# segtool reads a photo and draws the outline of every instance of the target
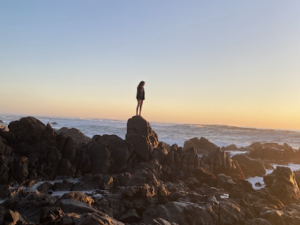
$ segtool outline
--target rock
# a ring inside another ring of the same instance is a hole
[[[141,219],[141,218],[137,213],[135,209],[130,209],[123,214],[122,215],[119,219],[121,221],[125,223],[135,223],[140,221]]]
[[[250,158],[259,158],[264,160],[268,160],[271,162],[284,163],[288,163],[293,162],[298,163],[300,162],[299,155],[300,157],[300,152],[298,152],[290,146],[287,144],[282,145],[275,143],[268,143],[262,144],[257,142],[250,145],[251,150],[249,154]]]
[[[87,148],[87,155],[89,156],[91,163],[91,168],[90,173],[95,174],[99,173],[102,174],[106,174],[111,171],[110,170],[114,163],[113,159],[111,157],[111,153],[109,148],[105,144],[100,142],[100,145],[97,141],[98,137],[94,136],[92,140],[88,143]]]
[[[266,174],[266,170],[263,163],[257,160],[249,158],[247,155],[243,154],[238,154],[234,156],[233,155],[232,159],[237,161],[239,164],[245,176],[248,177],[263,176]]]
[[[3,132],[8,132],[9,130],[7,126],[0,124],[0,130],[5,131]]]
[[[75,128],[70,128],[64,127],[56,131],[57,134],[64,133],[68,136],[74,139],[78,144],[85,143],[89,142],[90,140],[90,138],[88,137],[79,130]]]
[[[103,213],[99,212],[97,213],[88,213],[80,217],[79,221],[78,221],[77,225],[99,225],[103,224],[108,225],[123,225],[125,224],[114,219]]]
[[[101,135],[97,135],[93,137],[92,141],[98,142],[96,143],[101,146],[105,146],[109,149],[110,153],[110,156],[114,163],[114,164],[110,166],[110,171],[114,173],[118,173],[123,172],[132,164],[132,157],[134,152],[132,144],[127,141],[126,141],[115,135],[107,135],[99,136]]]
[[[39,192],[27,193],[23,191],[20,191],[20,192],[4,202],[3,205],[8,209],[19,212],[27,221],[30,221],[34,223],[39,224],[40,218],[40,213],[42,208],[49,208],[56,200],[56,198],[49,195],[45,195]]]
[[[0,155],[8,156],[12,156],[13,152],[14,152],[12,148],[8,145],[7,141],[2,137],[0,135]]]
[[[74,166],[70,163],[68,159],[64,158],[62,158],[57,167],[57,171],[56,174],[57,176],[66,177],[72,177],[76,174],[76,170],[75,166]]]
[[[143,214],[143,222],[146,224],[154,224],[154,220],[161,218],[170,223],[173,224],[187,225],[192,224],[203,224],[204,220],[208,224],[213,224],[213,219],[210,214],[206,211],[205,207],[202,207],[196,204],[185,202],[169,202],[164,205],[153,206],[149,206]]]
[[[277,166],[275,170],[271,174],[264,177],[264,180],[266,184],[270,189],[270,193],[277,197],[280,200],[284,203],[299,202],[300,202],[300,191],[293,172],[290,168],[287,167]]]
[[[70,182],[67,180],[63,180],[63,182],[55,182],[52,187],[53,191],[71,191],[74,185],[74,184]]]
[[[74,192],[70,192],[63,195],[60,199],[60,200],[65,199],[71,199],[77,201],[83,202],[89,204],[87,205],[91,205],[94,201],[93,199],[86,195],[81,192],[73,191]]]
[[[1,119],[0,122],[0,123],[4,123]]]
[[[260,218],[255,218],[245,223],[245,225],[272,225],[268,220]]]
[[[210,172],[214,174],[214,175],[218,175],[220,173],[231,176],[234,180],[239,179],[245,179],[245,177],[237,161],[231,159],[224,151],[219,148],[215,150],[214,150],[207,154],[202,156],[200,160],[200,166],[204,168],[205,170]]]
[[[257,187],[261,187],[263,185],[259,182],[256,182],[255,185]]]
[[[50,190],[51,190],[53,186],[49,181],[48,183],[47,181],[43,183],[37,187],[37,189],[40,193],[47,194],[51,193]]]
[[[183,149],[194,148],[197,150],[203,150],[210,151],[214,150],[218,148],[218,146],[214,144],[207,139],[203,137],[202,137],[199,139],[195,137],[195,138],[190,139],[186,141],[185,141]]]
[[[167,157],[168,153],[167,149],[165,148],[163,143],[161,141],[158,146],[158,147],[153,150],[154,159],[156,159],[160,164],[164,164],[165,161]]]
[[[133,144],[133,148],[142,161],[147,161],[149,160],[154,148],[158,148],[158,138],[157,134],[153,131],[150,125],[146,120],[139,116],[135,116],[128,120],[127,125],[127,129],[126,140]]]
[[[55,224],[55,221],[63,217],[65,214],[62,210],[61,208],[57,207],[52,207],[50,208],[44,208],[41,213],[40,216],[40,223],[51,223]]]
[[[53,125],[57,125],[59,123],[55,122],[50,123]]]
[[[17,150],[21,155],[25,156],[28,160],[29,175],[28,176],[29,179],[35,179],[39,178],[52,180],[55,177],[57,168],[62,156],[58,149],[56,147],[50,146],[43,142],[38,142],[35,144],[29,145],[25,143],[19,144],[17,148]]]
[[[55,207],[59,207],[64,211],[62,212],[69,213],[83,214],[88,213],[97,213],[98,211],[89,205],[89,204],[71,199],[59,199],[54,205]]]
[[[223,174],[218,174],[217,177],[217,182],[218,186],[223,188],[227,189],[236,184],[232,179],[230,176],[227,176]]]
[[[24,218],[18,213],[20,212],[14,212],[11,210],[7,210],[9,211],[5,213],[3,219],[3,224],[5,224],[14,225],[18,223],[19,224],[21,222],[25,222]]]
[[[28,144],[34,144],[40,142],[44,142],[51,146],[55,146],[56,142],[56,136],[54,131],[49,124],[45,126],[42,122],[37,119],[33,117],[25,117],[27,118],[22,118],[18,121],[14,121],[9,124],[9,132],[13,134],[19,142],[24,142]]]
[[[197,180],[201,183],[205,183],[211,186],[215,186],[217,184],[217,180],[214,174],[210,173],[206,171],[202,168],[198,168],[200,169],[195,169],[193,172],[193,173]]]
[[[227,150],[238,150],[238,147],[234,144],[232,144],[225,147],[222,147],[222,150],[226,151]]]

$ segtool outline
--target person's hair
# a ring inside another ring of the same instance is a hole
[[[141,81],[138,86],[137,88],[138,88],[145,84],[145,82],[143,81]]]

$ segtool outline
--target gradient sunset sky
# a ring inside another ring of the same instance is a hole
[[[143,117],[150,121],[203,124],[224,124],[255,127],[300,129],[300,1],[264,0],[265,1],[241,0],[192,1],[188,0],[129,0],[125,1],[79,0],[41,0],[19,1],[0,1],[0,114],[61,116],[68,117],[127,119],[135,114],[136,100],[136,87],[141,80],[145,81],[146,99],[143,106]]]

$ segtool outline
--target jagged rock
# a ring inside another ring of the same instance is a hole
[[[22,216],[28,220],[38,224],[40,220],[40,212],[42,208],[46,208],[51,207],[51,206],[56,200],[56,198],[49,195],[46,195],[38,192],[28,193],[21,191],[20,192],[4,202],[3,205],[8,209],[19,212]]]
[[[34,144],[38,142],[44,142],[48,144],[49,145],[55,146],[56,142],[56,136],[54,131],[49,124],[45,126],[42,122],[37,119],[33,117],[26,117],[22,118],[18,121],[14,121],[9,124],[9,132],[13,134],[19,142],[24,142],[28,144]]]
[[[202,156],[200,160],[200,166],[204,168],[205,170],[210,172],[214,174],[214,175],[218,175],[220,173],[231,176],[234,179],[245,179],[245,177],[237,161],[231,159],[224,151],[219,148],[216,149],[207,154]]]
[[[164,164],[165,161],[168,154],[168,152],[166,148],[165,148],[163,143],[161,141],[158,146],[158,147],[153,150],[154,159],[156,159],[160,164]]]
[[[215,175],[206,171],[202,168],[198,168],[200,169],[195,169],[193,172],[194,175],[196,179],[202,183],[205,183],[211,186],[215,186],[217,184],[217,180]]]
[[[271,174],[264,177],[264,180],[266,184],[270,189],[270,193],[279,198],[282,202],[287,203],[296,202],[300,202],[300,191],[293,172],[290,168],[281,166],[277,166],[276,168]]]
[[[4,138],[0,136],[0,155],[9,156],[11,156],[13,153],[13,149],[9,146],[7,142]]]
[[[149,160],[154,148],[158,148],[158,138],[157,134],[153,131],[150,125],[146,120],[139,116],[135,116],[130,119],[129,119],[127,123],[127,127],[126,140],[133,144],[133,148],[136,153],[141,157],[141,160],[147,161]]]
[[[37,187],[37,190],[41,193],[45,194],[49,194],[49,193],[53,186],[50,182],[45,182],[43,183]]]
[[[92,141],[96,141],[98,145],[105,146],[109,149],[110,155],[114,163],[110,167],[110,171],[114,173],[118,173],[122,172],[127,168],[129,167],[132,162],[132,156],[134,152],[132,144],[127,141],[126,141],[115,135],[107,135],[99,136],[101,135],[97,135],[93,137]]]
[[[284,163],[288,163],[292,162],[299,163],[300,161],[299,159],[300,153],[287,144],[282,145],[275,143],[268,143],[262,144],[257,142],[250,145],[251,150],[249,154],[250,158],[259,158],[264,160],[268,160],[272,162]]]
[[[249,158],[247,155],[243,154],[238,154],[234,156],[233,155],[232,159],[237,161],[239,164],[245,176],[248,177],[263,176],[266,174],[266,170],[264,164],[261,162],[257,160]]]
[[[86,143],[90,141],[90,138],[88,137],[79,130],[75,128],[71,128],[63,127],[55,132],[58,134],[63,133],[64,133],[68,136],[72,138],[79,144]]]
[[[105,174],[109,172],[114,163],[113,159],[111,158],[111,154],[110,150],[107,145],[101,142],[99,143],[96,141],[101,137],[97,136],[94,136],[92,140],[88,143],[87,148],[87,153],[90,159],[91,163],[91,168],[90,173],[96,174],[97,173]]]
[[[55,182],[52,187],[53,191],[71,191],[74,185],[74,184],[70,182],[67,180],[63,180],[63,182]]]
[[[185,141],[183,149],[194,148],[197,150],[205,150],[210,151],[214,150],[218,148],[218,146],[214,144],[207,139],[203,137],[199,138],[201,139],[195,137],[195,138],[190,139],[186,141]]]

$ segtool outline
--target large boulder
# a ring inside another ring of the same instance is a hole
[[[234,180],[237,179],[245,179],[245,177],[237,161],[231,159],[224,151],[219,148],[216,149],[207,154],[202,156],[200,160],[200,166],[204,168],[205,170],[217,175],[221,173],[231,176]]]
[[[118,173],[122,172],[131,164],[133,159],[132,156],[134,152],[132,144],[129,142],[124,140],[116,135],[107,135],[99,136],[101,135],[97,135],[93,137],[93,141],[96,141],[98,145],[104,146],[104,145],[109,149],[110,155],[110,156],[114,162],[110,169],[113,173]]]
[[[53,145],[53,147],[56,143],[56,135],[49,123],[45,126],[42,122],[37,119],[33,117],[25,117],[23,118],[22,118],[18,121],[14,121],[9,124],[9,132],[13,134],[19,142],[24,142],[28,144],[33,144],[39,142],[44,142],[48,144],[49,145]]]
[[[264,180],[267,186],[270,190],[271,195],[272,194],[282,201],[283,203],[300,202],[300,191],[293,172],[290,168],[281,166],[277,166],[276,168],[271,174],[264,177]]]
[[[63,133],[64,133],[68,136],[71,137],[79,144],[84,143],[88,143],[86,142],[90,141],[90,138],[88,137],[79,130],[75,128],[71,128],[63,127],[55,132],[58,134]]]
[[[8,132],[9,130],[7,126],[0,124],[0,130],[2,130]]]
[[[299,163],[300,161],[300,152],[292,148],[292,147],[285,143],[282,145],[275,143],[266,143],[262,144],[258,142],[256,142],[252,144],[248,147],[251,149],[249,155],[252,158],[259,158],[271,162],[284,163],[288,163],[292,162]]]
[[[154,148],[158,148],[158,138],[157,134],[153,131],[149,123],[145,119],[140,116],[135,116],[128,120],[127,125],[127,129],[126,140],[132,143],[133,145],[134,150],[137,154],[140,157],[141,161],[147,161],[149,160]]]
[[[111,167],[113,166],[114,162],[112,158],[111,157],[111,152],[108,146],[102,142],[98,143],[98,139],[102,137],[100,136],[96,135],[98,136],[94,136],[92,140],[88,143],[87,148],[87,153],[90,159],[91,164],[91,168],[90,173],[94,174],[98,173],[105,174],[111,171]]]
[[[232,159],[237,161],[239,164],[245,176],[248,177],[263,176],[266,174],[266,170],[264,164],[261,162],[255,159],[251,159],[251,158],[244,154],[238,154],[234,156],[233,155]]]
[[[186,141],[185,141],[183,149],[194,148],[197,150],[211,151],[217,149],[218,147],[218,146],[211,142],[207,139],[203,137],[199,138],[193,137],[195,138],[190,139]]]

